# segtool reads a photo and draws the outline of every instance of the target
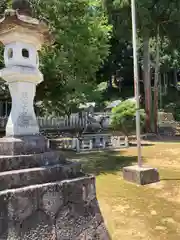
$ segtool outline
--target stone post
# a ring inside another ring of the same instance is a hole
[[[128,149],[129,145],[129,141],[127,136],[125,136],[125,147],[127,147]]]
[[[93,142],[94,141],[90,140],[89,145],[89,150],[92,150],[93,148]]]
[[[103,149],[107,148],[106,147],[106,141],[103,136]]]
[[[76,151],[79,152],[80,152],[80,142],[78,138],[76,138]]]

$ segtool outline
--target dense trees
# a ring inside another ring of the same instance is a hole
[[[37,94],[37,101],[39,100],[43,101],[43,105],[51,111],[55,111],[57,115],[59,111],[62,114],[63,113],[71,112],[71,108],[73,108],[80,102],[87,101],[93,99],[99,98],[96,88],[95,74],[103,63],[109,53],[109,43],[111,27],[108,23],[101,1],[91,0],[38,0],[30,0],[34,16],[44,20],[48,23],[55,39],[53,46],[45,47],[42,50],[40,54],[41,60],[41,69],[46,80],[38,87]],[[6,3],[1,5],[2,10],[6,7]]]
[[[133,85],[133,65],[132,48],[131,17],[131,9],[130,0],[29,0],[32,5],[34,15],[47,21],[55,38],[55,42],[52,46],[43,48],[41,54],[41,69],[45,77],[45,81],[38,87],[37,100],[41,100],[45,109],[56,114],[68,114],[75,109],[80,102],[95,101],[102,102],[117,98],[122,98],[126,99],[134,94]],[[144,105],[146,112],[146,126],[148,131],[157,131],[157,121],[158,99],[162,99],[162,94],[158,97],[160,82],[164,84],[165,93],[167,93],[167,80],[173,79],[172,84],[177,85],[178,79],[177,75],[180,65],[180,56],[179,52],[180,44],[180,17],[179,13],[180,9],[180,2],[177,0],[136,0],[137,14],[137,23],[141,93],[145,97]],[[11,0],[0,3],[0,11],[3,12],[7,4],[10,4]],[[0,61],[1,67],[3,62],[1,56]],[[161,107],[163,107],[162,100]]]
[[[96,86],[95,81],[95,74],[109,53],[109,41],[111,28],[108,24],[107,19],[103,11],[100,1],[88,0],[67,0],[59,1],[53,0],[35,1],[31,0],[36,14],[34,15],[47,20],[56,39],[54,45],[43,49],[41,56],[41,68],[45,77],[44,83],[40,85],[37,94],[38,98],[48,102],[51,101],[51,108],[56,105],[56,113],[58,109],[63,110],[67,113],[67,108],[70,112],[72,107],[81,101],[87,101],[96,98],[96,94],[95,90]]]
[[[141,79],[143,79],[145,101],[146,119],[147,131],[157,131],[157,117],[159,84],[160,76],[172,70],[176,71],[179,66],[179,54],[178,47],[179,49],[180,18],[179,14],[180,6],[180,2],[176,0],[165,0],[167,1],[159,0],[137,0],[136,4],[138,28],[137,30],[139,42],[139,64],[142,71]],[[131,22],[129,16],[131,11],[130,0],[104,0],[109,16],[109,20],[113,25],[113,36],[120,47],[122,43],[129,42],[131,45]],[[114,63],[111,68],[116,65]],[[155,118],[155,122],[151,120]],[[132,81],[130,85],[133,85]]]

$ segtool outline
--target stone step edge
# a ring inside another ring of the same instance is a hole
[[[67,160],[65,164],[58,164],[45,166],[32,168],[20,169],[16,170],[12,170],[8,171],[0,172],[0,177],[3,176],[11,175],[12,176],[14,174],[18,174],[30,172],[39,171],[45,171],[49,169],[49,170],[53,168],[64,167],[71,167],[78,166],[78,164],[80,168],[80,163],[74,162],[75,163],[68,161]]]
[[[29,168],[33,168],[45,166],[51,166],[57,164],[64,163],[66,162],[66,158],[64,154],[60,151],[49,151],[41,154],[22,155],[10,156],[0,156],[0,172],[11,171],[16,170]]]
[[[12,159],[23,157],[29,157],[29,158],[31,157],[44,155],[49,154],[53,152],[55,154],[61,154],[59,155],[64,156],[63,152],[60,150],[54,150],[50,149],[50,151],[46,151],[42,153],[26,154],[28,155],[23,154],[15,155],[0,155],[0,160],[3,159],[9,159],[14,158]]]
[[[17,194],[28,191],[32,191],[36,189],[39,189],[43,187],[50,187],[56,185],[63,186],[61,185],[67,184],[71,184],[71,182],[75,183],[77,182],[81,182],[83,180],[87,180],[95,181],[95,176],[93,175],[87,174],[83,174],[85,175],[80,177],[69,179],[68,179],[57,181],[47,183],[37,184],[30,185],[17,188],[15,188],[3,190],[0,191],[0,197],[4,195],[11,194],[17,193],[15,194]]]

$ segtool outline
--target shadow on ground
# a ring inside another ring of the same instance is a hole
[[[156,144],[150,143],[141,143],[141,146],[144,147],[150,146],[154,146]],[[129,144],[130,147],[136,147],[137,145],[137,143],[131,142]]]
[[[180,178],[163,178],[159,180],[162,181],[173,181],[171,182],[176,181],[180,181]]]
[[[110,173],[114,173],[118,171],[122,170],[123,167],[131,165],[137,162],[137,157],[135,156],[125,156],[117,155],[117,152],[110,151],[112,152],[95,153],[91,154],[81,155],[81,156],[78,160],[82,165],[83,170],[84,172],[96,175]]]
[[[151,142],[151,143],[158,142],[164,143],[168,142],[173,143],[180,142],[180,136],[168,136],[156,135],[158,136],[154,136],[146,138],[145,140]]]

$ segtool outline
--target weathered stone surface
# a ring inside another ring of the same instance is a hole
[[[79,179],[74,179],[73,183],[72,181],[68,182],[68,180],[64,185],[63,189],[64,193],[64,196],[68,198],[64,200],[66,201],[65,202],[79,203],[86,202],[93,200],[96,196],[95,184],[95,180],[94,177],[91,177],[87,179],[84,179],[84,181],[82,181]]]
[[[55,185],[51,186],[47,186],[46,189],[43,189],[43,193],[41,194],[40,201],[40,208],[47,214],[53,218],[55,218],[56,214],[57,214],[61,207],[63,207],[64,201],[63,195],[62,192],[63,187],[60,185]]]
[[[20,228],[20,224],[16,222],[9,221],[8,224],[4,230],[3,234],[1,236],[0,234],[0,239],[3,240],[21,240],[20,235],[19,237]]]
[[[110,237],[105,225],[101,222],[99,226],[98,227],[93,224],[93,220],[89,225],[87,229],[80,234],[77,238],[77,240],[110,240]]]
[[[22,155],[10,156],[0,156],[0,172],[8,171],[13,170],[17,170],[26,168],[33,168],[37,167],[53,165],[61,163],[65,163],[65,158],[61,152],[57,151],[48,151],[50,152],[46,152],[39,154]]]
[[[8,228],[9,221],[8,218],[8,207],[7,209],[8,200],[6,200],[6,196],[2,196],[1,198],[0,196],[0,236],[4,234]]]
[[[89,202],[90,202],[96,197],[96,193],[95,180],[93,177],[90,182],[89,180],[86,184],[84,184],[82,188],[83,190],[83,200],[88,203]]]
[[[0,191],[0,240],[55,240],[97,240],[95,239],[104,240],[110,240],[105,226],[103,224],[103,220],[94,191],[95,187],[95,178],[90,176],[80,178],[38,185],[30,186],[14,190]],[[83,193],[83,188],[86,188],[86,194]],[[73,190],[73,195],[70,194],[70,189]],[[94,188],[90,185],[94,184]],[[77,189],[77,196],[76,193],[76,187]],[[78,189],[77,186],[81,186]]]
[[[20,192],[20,191],[15,194],[10,194],[8,198],[8,206],[7,204],[8,212],[8,218],[13,221],[13,220],[17,221],[21,221],[29,217],[30,216],[37,210],[38,206],[38,199],[37,190],[35,189],[29,189],[28,191],[24,191]]]
[[[21,228],[20,235],[21,239],[26,240],[31,240],[29,239],[38,240],[56,240],[56,237],[55,228],[50,217],[44,213],[40,211],[35,212],[32,216],[28,218],[21,224]]]
[[[92,222],[96,215],[95,212],[92,211],[91,206],[82,205],[78,204],[74,204],[66,206],[62,211],[61,210],[57,218],[56,222],[57,238],[58,240],[65,239],[63,240],[74,239],[78,239],[80,235],[84,232],[86,232],[88,228],[92,230],[88,232],[92,235],[92,233],[96,231],[95,230],[98,226],[94,226],[93,232],[92,231],[93,226]]]
[[[31,136],[27,136],[9,137],[5,137],[1,139],[0,140],[0,154],[3,155],[9,156],[14,155],[27,155],[31,154],[47,152],[48,150],[48,138],[47,140],[44,136],[38,135],[35,135]]]
[[[81,172],[81,168],[79,164],[70,162],[71,163],[67,162],[66,164],[60,164],[52,166],[48,166],[37,168],[24,169],[5,172],[0,173],[0,190],[2,190],[21,187],[36,184],[41,184],[49,182],[58,181],[66,179],[75,177],[76,176],[80,176]]]
[[[106,227],[104,223],[101,223],[101,224],[97,229],[95,232],[94,237],[93,235],[93,240],[102,240],[100,239],[105,240],[110,240],[110,237]]]
[[[51,219],[46,214],[41,211],[37,211],[32,214],[32,215],[21,222],[11,221],[8,222],[8,226],[4,232],[0,235],[0,239],[3,240],[56,240],[56,234],[55,227],[53,224]]]
[[[140,185],[144,185],[154,183],[159,181],[159,174],[157,170],[157,169],[152,168],[148,167],[144,167],[144,166],[140,168],[139,166],[131,166],[123,168],[123,178],[128,181],[133,182]]]
[[[57,240],[65,239],[63,240],[70,239],[79,239],[79,235],[80,235],[89,228],[91,233],[97,228],[99,224],[103,221],[95,194],[91,190],[88,194],[88,187],[95,183],[93,177],[88,178],[80,179],[78,179],[72,182],[65,182],[64,189],[65,189],[64,193],[65,201],[67,204],[57,216],[56,224],[57,234]],[[90,201],[87,202],[87,198],[84,198],[83,188],[86,188],[87,186],[86,196],[89,196]],[[77,190],[77,196],[76,193],[76,188]]]
[[[103,223],[103,219],[98,205],[97,199],[94,199],[92,202],[87,205],[85,204],[74,204],[66,206],[59,214],[57,217],[56,225],[57,233],[57,238],[58,240],[65,239],[63,240],[70,239],[75,239],[79,240],[84,239],[92,239],[94,240],[96,234],[100,236],[99,232],[97,232],[97,228]],[[107,233],[107,229],[104,234],[108,236]],[[103,238],[98,238],[103,240],[105,239]]]

